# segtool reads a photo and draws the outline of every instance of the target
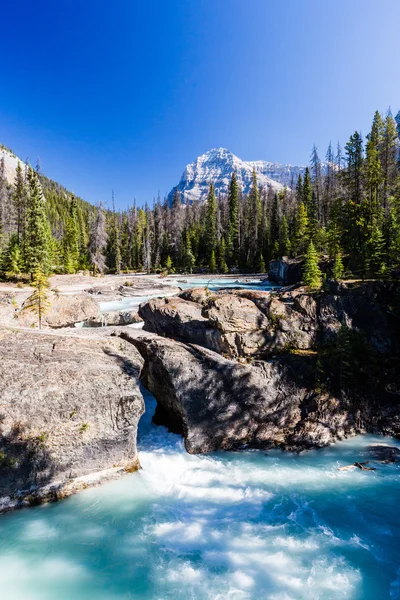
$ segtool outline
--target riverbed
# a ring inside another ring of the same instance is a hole
[[[156,401],[146,392],[146,411],[140,422],[138,444],[142,470],[112,483],[83,492],[62,502],[14,512],[0,517],[0,597],[5,600],[242,600],[334,600],[338,599],[379,600],[400,598],[400,528],[398,516],[398,500],[400,496],[400,464],[370,463],[377,471],[338,471],[339,466],[370,459],[370,445],[381,444],[400,446],[397,440],[371,436],[359,436],[324,449],[299,455],[280,452],[248,451],[192,456],[185,452],[181,438],[150,422]]]

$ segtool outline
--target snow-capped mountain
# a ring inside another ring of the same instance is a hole
[[[198,157],[194,162],[187,165],[179,183],[170,193],[168,198],[170,202],[176,189],[180,191],[185,201],[192,202],[203,198],[207,195],[210,181],[214,184],[217,193],[224,193],[228,191],[229,184],[233,171],[236,171],[237,176],[244,193],[248,193],[251,186],[253,168],[255,168],[259,185],[278,191],[285,186],[290,186],[292,182],[296,183],[299,173],[304,174],[305,167],[301,167],[263,161],[243,161],[225,148],[213,149]]]
[[[15,174],[19,161],[23,170],[25,166],[24,161],[20,160],[11,150],[7,149],[3,146],[0,146],[0,161],[4,162],[4,176],[9,184],[13,184],[15,179]]]

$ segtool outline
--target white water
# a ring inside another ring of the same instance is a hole
[[[2,600],[332,600],[338,599],[381,600],[400,598],[400,553],[398,507],[400,487],[400,465],[376,463],[376,472],[339,472],[336,467],[367,458],[366,447],[372,443],[398,444],[395,440],[379,437],[361,436],[325,449],[298,456],[279,452],[247,452],[192,456],[185,453],[181,439],[150,422],[155,401],[147,394],[147,412],[140,422],[139,446],[142,471],[96,489],[91,489],[60,503],[21,511],[0,517],[0,596]]]

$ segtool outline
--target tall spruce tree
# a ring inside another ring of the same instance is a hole
[[[48,273],[49,259],[49,228],[46,213],[46,209],[44,197],[39,182],[37,173],[30,167],[28,173],[29,195],[27,205],[27,219],[26,234],[25,255],[24,260],[26,267],[32,278],[35,272],[40,271],[46,274]]]
[[[322,285],[322,275],[321,271],[319,267],[319,256],[316,250],[312,241],[309,244],[306,255],[305,262],[303,269],[303,280],[306,286],[311,289],[319,289]]]
[[[215,194],[214,187],[210,182],[206,208],[205,238],[206,239],[208,262],[210,265],[212,254],[215,265],[215,253],[217,245],[217,233],[216,226],[217,206]]]
[[[77,209],[77,203],[75,197],[72,195],[68,209],[68,216],[65,231],[63,242],[63,253],[64,269],[66,273],[75,273],[79,267],[79,233]]]
[[[228,243],[227,253],[228,255],[228,259],[231,266],[238,266],[239,262],[240,254],[239,222],[239,190],[236,173],[233,171],[228,193],[229,213],[228,236],[227,235]]]

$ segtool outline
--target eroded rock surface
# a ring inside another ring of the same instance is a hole
[[[209,452],[221,449],[230,450],[244,447],[265,448],[276,446],[296,450],[325,445],[331,441],[361,430],[361,424],[356,422],[356,416],[344,408],[338,399],[328,394],[315,394],[311,391],[314,365],[313,357],[292,356],[244,365],[225,358],[200,346],[188,345],[168,339],[124,331],[119,334],[131,342],[140,352],[145,362],[143,373],[144,383],[157,399],[158,407],[154,419],[156,423],[166,425],[173,431],[184,435],[186,448],[189,453]]]
[[[49,307],[44,314],[42,318],[42,327],[55,328],[69,327],[79,322],[95,319],[100,317],[100,311],[98,303],[91,297],[83,294],[73,295],[66,295],[50,294],[48,299],[49,301]],[[21,309],[16,311],[15,316],[19,326],[30,327],[38,327],[38,320],[35,314],[27,310],[23,310],[24,304]]]
[[[0,337],[0,511],[27,504],[42,499],[53,499],[67,495],[74,490],[74,483],[85,486],[124,471],[137,469],[138,464],[136,441],[138,420],[144,411],[144,404],[138,383],[139,374],[143,361],[140,355],[133,346],[117,338],[82,339],[77,337],[2,330]]]
[[[146,384],[157,398],[158,406],[155,421],[183,433],[188,452],[205,452],[218,449],[234,449],[245,445],[264,448],[274,445],[295,450],[322,446],[348,435],[365,431],[400,436],[399,320],[393,310],[400,295],[395,283],[332,286],[330,292],[309,293],[302,287],[276,293],[245,291],[215,292],[187,290],[178,298],[152,300],[140,307],[139,314],[145,322],[145,329],[159,335],[119,332],[138,348],[145,361],[144,374]]]

